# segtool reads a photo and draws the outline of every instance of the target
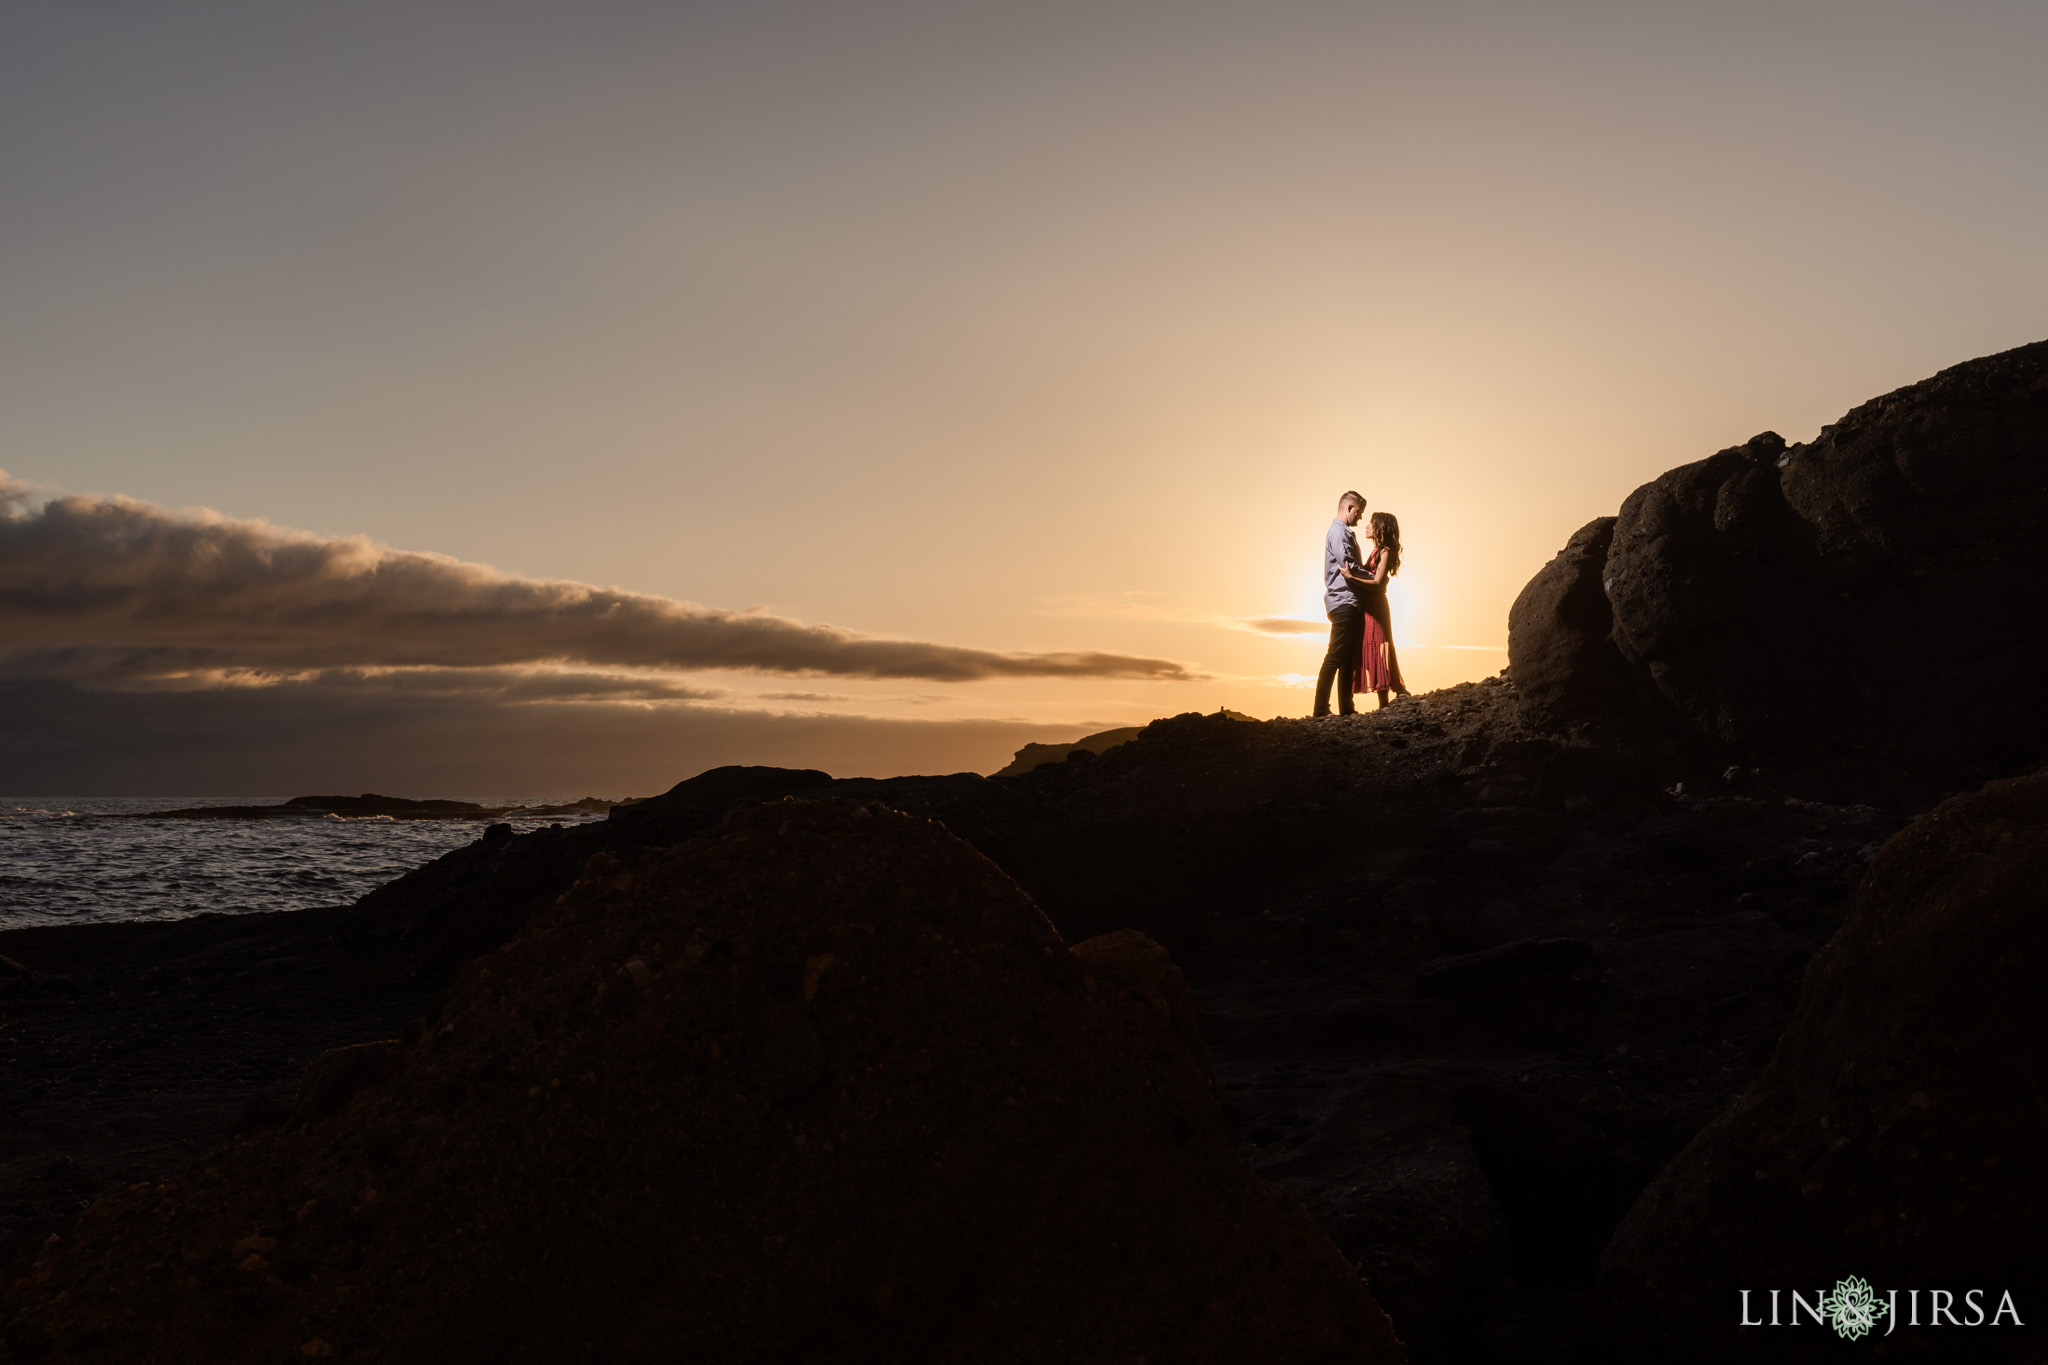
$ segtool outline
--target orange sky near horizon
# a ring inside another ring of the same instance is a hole
[[[614,741],[588,783],[649,790],[710,761],[812,762],[844,773],[999,765],[1017,743],[1191,710],[1304,715],[1323,637],[1247,630],[1257,618],[1320,619],[1320,541],[1338,491],[1353,486],[1402,520],[1407,562],[1391,596],[1408,681],[1422,689],[1497,672],[1513,595],[1573,531],[1661,472],[1771,428],[1802,441],[1854,404],[1958,362],[2048,335],[2046,9],[2014,3],[1243,5],[286,5],[205,1],[174,7],[28,5],[0,15],[0,163],[17,203],[0,255],[0,469],[44,493],[114,494],[588,585],[1001,654],[1097,651],[1177,662],[1193,679],[1005,676],[954,682],[691,667],[668,671],[716,700],[576,702],[693,714],[674,740]],[[379,731],[359,769],[477,793],[515,774],[481,739],[433,766],[410,738]],[[887,721],[895,749],[826,722]],[[302,768],[257,766],[220,772],[283,782]],[[159,780],[85,762],[102,785]]]

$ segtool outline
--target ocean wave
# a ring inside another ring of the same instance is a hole
[[[107,819],[169,808],[277,803],[281,797],[122,798],[0,797],[0,930],[43,924],[178,918],[210,912],[237,914],[343,904],[481,836],[489,820],[397,820],[386,814],[301,820]],[[519,817],[506,817],[523,828],[567,818]],[[548,805],[542,798],[525,798],[520,805]]]

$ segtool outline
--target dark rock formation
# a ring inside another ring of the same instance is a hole
[[[336,936],[358,957],[372,962],[379,973],[443,978],[460,964],[507,941],[538,910],[569,886],[592,854],[680,843],[714,826],[736,801],[772,799],[819,788],[833,780],[824,772],[736,766],[711,770],[678,785],[660,798],[615,808],[610,819],[582,827],[537,830],[511,839],[485,839],[428,864],[366,895],[349,911]]]
[[[489,806],[456,800],[400,798],[367,793],[357,796],[300,796],[278,803],[255,806],[216,805],[134,813],[105,817],[120,819],[321,819],[331,814],[345,818],[388,816],[394,819],[482,819],[496,816],[514,808]]]
[[[454,816],[479,816],[500,809],[457,800],[402,798],[366,793],[359,796],[306,796],[291,798],[282,804],[284,808],[357,816],[382,813],[435,814]]]
[[[1029,772],[1044,764],[1064,761],[1077,751],[1093,757],[1136,737],[1144,727],[1133,726],[1113,729],[1086,736],[1071,743],[1028,743],[1016,752],[1011,762],[998,772],[995,776],[1014,776]]]
[[[941,822],[1013,876],[1070,942],[1109,934],[1076,953],[1101,995],[1153,1016],[1193,1051],[1173,953],[1250,1163],[1309,1211],[1360,1267],[1417,1360],[1564,1359],[1583,1323],[1600,1242],[1643,1185],[1756,1076],[1789,1018],[1806,958],[1835,930],[1873,850],[1905,817],[1869,806],[1809,801],[1764,777],[1693,771],[1588,734],[1568,742],[1521,719],[1513,685],[1495,678],[1347,720],[1250,723],[1219,715],[1171,717],[1092,761],[1045,765],[1026,775],[834,780],[813,771],[719,768],[600,822],[479,839],[348,907],[290,914],[0,933],[0,952],[21,964],[0,1061],[0,1092],[21,1097],[0,1119],[0,1255],[66,1229],[83,1198],[178,1170],[236,1125],[252,1091],[269,1097],[251,1131],[293,1106],[293,1086],[322,1050],[406,1032],[467,961],[512,939],[603,855],[629,866],[710,832],[736,801],[815,800],[884,805]],[[1421,969],[1442,959],[1557,937],[1591,946],[1537,951],[1527,965],[1442,997],[1424,993]],[[72,1156],[85,1193],[28,1174]]]
[[[2048,774],[1952,799],[1890,840],[1870,870],[1853,916],[1809,967],[1797,1013],[1769,1066],[1737,1104],[1699,1135],[1641,1198],[1608,1247],[1599,1280],[1618,1357],[1657,1360],[1836,1359],[1841,1345],[1826,1329],[1738,1328],[1739,1289],[1749,1288],[1761,1318],[1768,1289],[1799,1290],[1811,1299],[1849,1274],[1900,1292],[1898,1312],[1922,1322],[1877,1325],[1889,1353],[1916,1358],[2038,1361],[2048,1340],[2048,1253],[2039,1232],[2048,1216],[2048,1101],[2048,1035],[2041,998],[2048,979]],[[1967,1317],[1965,1290],[1986,1290],[1985,1316],[2009,1290],[2025,1327],[1975,1330],[1932,1322],[1931,1290],[1952,1292],[1955,1316]]]
[[[1570,975],[1595,957],[1592,945],[1579,939],[1554,937],[1521,940],[1471,953],[1436,959],[1416,968],[1417,980],[1426,995],[1462,996],[1500,987],[1534,974]]]
[[[1692,731],[1717,745],[1741,751],[1782,748],[1819,714],[1835,719],[1840,705],[1833,697],[1850,678],[1827,678],[1825,663],[1832,655],[1826,614],[1817,614],[1806,573],[1803,526],[1786,505],[1777,483],[1786,444],[1774,433],[1763,433],[1746,444],[1668,473],[1632,493],[1622,506],[1602,575],[1615,618],[1614,642],[1625,659],[1642,671]]]
[[[1587,743],[1566,744],[1516,723],[1515,689],[1499,682],[1459,687],[1351,721],[1232,724],[1214,717],[1175,717],[1090,765],[1054,764],[1007,785],[1034,798],[1063,852],[1050,879],[1019,873],[1057,923],[1133,923],[1169,945],[1191,980],[1203,1030],[1257,1171],[1295,1194],[1359,1265],[1417,1360],[1568,1359],[1607,1234],[1651,1176],[1755,1074],[1789,1015],[1806,956],[1834,929],[1870,849],[1902,821],[1879,810],[1810,803],[1713,770],[1704,797],[1674,795],[1652,758]],[[1442,998],[1424,986],[1446,955],[1480,954],[1480,966]]]
[[[1811,444],[1788,446],[1773,432],[1662,476],[1626,499],[1603,554],[1598,521],[1585,529],[1524,589],[1511,619],[1510,664],[1532,721],[1614,720],[1620,667],[1686,734],[1731,757],[1852,756],[1942,783],[2031,769],[2048,751],[2048,713],[2035,702],[2048,657],[2048,637],[2033,627],[2048,605],[2048,341],[1964,364],[1856,408]],[[1595,646],[1603,611],[1592,595],[1596,562],[1612,619],[1611,651]]]
[[[1532,720],[1559,723],[1588,716],[1606,715],[1624,706],[1631,691],[1631,674],[1612,643],[1613,618],[1602,576],[1617,519],[1602,516],[1577,531],[1565,546],[1524,588],[1510,609],[1508,624],[1511,665],[1520,704]]]
[[[181,1178],[110,1195],[8,1292],[9,1342],[69,1359],[234,1362],[339,1354],[392,1361],[1177,1359],[1195,1361],[1396,1361],[1403,1353],[1361,1280],[1304,1211],[1246,1170],[1188,1038],[1188,991],[1162,953],[1133,934],[1071,951],[1004,873],[928,821],[865,805],[787,801],[741,808],[709,838],[624,859],[602,855],[511,943],[465,967],[443,1010],[373,1076],[349,1056],[327,1069],[362,1086],[330,1116],[244,1139]]]
[[[331,815],[349,820],[383,816],[399,820],[465,820],[490,819],[510,814],[529,818],[602,815],[614,809],[639,803],[640,797],[614,801],[588,797],[571,802],[539,806],[492,806],[456,800],[401,798],[368,793],[358,796],[300,796],[278,803],[251,806],[217,805],[100,816],[109,819],[281,820],[324,819]]]
[[[1258,1172],[1298,1196],[1339,1246],[1357,1263],[1416,1360],[1487,1360],[1485,1340],[1524,1299],[1508,1267],[1507,1219],[1458,1109],[1457,1093],[1487,1069],[1412,1061],[1359,1068],[1336,1082],[1312,1069],[1336,1059],[1325,1052],[1276,1059],[1280,1067],[1252,1072],[1234,1047],[1228,1074],[1240,1107],[1249,1111],[1244,1129]],[[1530,1357],[1524,1340],[1499,1353],[1509,1359]]]
[[[301,1079],[289,1118],[294,1123],[316,1122],[337,1111],[357,1092],[384,1079],[400,1054],[399,1041],[394,1039],[352,1045],[323,1052],[314,1061]]]

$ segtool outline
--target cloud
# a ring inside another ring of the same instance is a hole
[[[739,670],[798,675],[960,682],[1005,678],[1106,678],[1184,681],[1199,677],[1175,661],[1094,651],[1012,653],[876,637],[753,611],[734,611],[570,581],[521,578],[438,554],[396,550],[361,538],[325,537],[207,512],[179,513],[122,497],[63,496],[38,503],[28,487],[0,474],[0,670],[9,676],[134,686],[153,680],[381,669],[491,669],[546,664],[673,670]]]
[[[1328,621],[1286,617],[1236,617],[1196,607],[1162,601],[1159,594],[1140,591],[1129,591],[1116,595],[1072,594],[1048,600],[1044,605],[1047,614],[1083,618],[1139,620],[1163,623],[1201,625],[1224,629],[1274,635],[1319,634],[1329,630]]]
[[[775,691],[755,694],[755,699],[769,701],[815,703],[836,703],[861,702],[871,705],[879,704],[930,705],[957,699],[949,694],[937,693],[856,696],[849,694],[800,691]]]
[[[187,691],[292,685],[305,695],[346,694],[353,697],[456,698],[505,703],[636,702],[699,702],[724,700],[732,695],[728,690],[689,686],[659,675],[507,667],[488,668],[327,669],[282,677],[236,669],[149,680],[148,691]]]
[[[1330,629],[1328,620],[1279,616],[1245,618],[1230,616],[1163,600],[1161,594],[1141,591],[1130,591],[1115,595],[1074,594],[1047,600],[1042,604],[1046,614],[1071,617],[1140,620],[1165,623],[1203,625],[1276,636],[1321,636]],[[1399,639],[1396,644],[1403,649],[1439,649],[1506,653],[1506,645],[1455,644],[1431,646]]]
[[[326,674],[244,689],[89,691],[62,682],[0,681],[0,767],[13,791],[60,795],[233,793],[284,796],[317,791],[393,791],[414,796],[652,794],[711,766],[735,763],[821,768],[842,777],[997,770],[1025,743],[1073,740],[1102,724],[1059,725],[985,718],[938,721],[867,716],[777,714],[699,705],[623,705],[607,697],[549,705],[422,691],[427,674],[382,674],[359,685]]]
[[[1327,621],[1311,621],[1297,618],[1268,617],[1243,619],[1237,623],[1240,628],[1260,633],[1276,635],[1323,634],[1331,628]]]

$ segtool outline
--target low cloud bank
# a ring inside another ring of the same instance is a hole
[[[1045,600],[1044,606],[1051,614],[1077,617],[1138,620],[1161,623],[1208,626],[1222,629],[1280,636],[1324,633],[1328,628],[1328,621],[1279,616],[1251,617],[1230,616],[1181,602],[1164,599],[1160,593],[1129,591],[1114,595],[1072,594]]]
[[[1245,619],[1238,623],[1243,628],[1259,633],[1277,635],[1297,635],[1301,634],[1320,635],[1329,629],[1328,623],[1304,620],[1295,618],[1272,617]]]
[[[790,675],[959,682],[1004,678],[1193,680],[1197,675],[1170,660],[1097,652],[1010,653],[869,636],[757,612],[732,611],[578,582],[528,579],[436,554],[396,550],[361,538],[331,538],[208,513],[179,513],[127,498],[67,496],[36,504],[27,489],[0,473],[0,675],[120,686],[181,677],[195,681],[369,669],[485,670],[554,664],[685,670],[745,670]]]
[[[944,721],[732,711],[716,707],[624,705],[609,697],[530,706],[514,695],[496,699],[390,687],[372,688],[303,679],[250,689],[90,691],[62,682],[0,681],[0,767],[10,796],[251,794],[286,796],[317,791],[387,791],[416,796],[649,795],[708,768],[735,763],[819,768],[844,777],[997,770],[1025,743],[1070,740],[1087,728],[990,719]]]

